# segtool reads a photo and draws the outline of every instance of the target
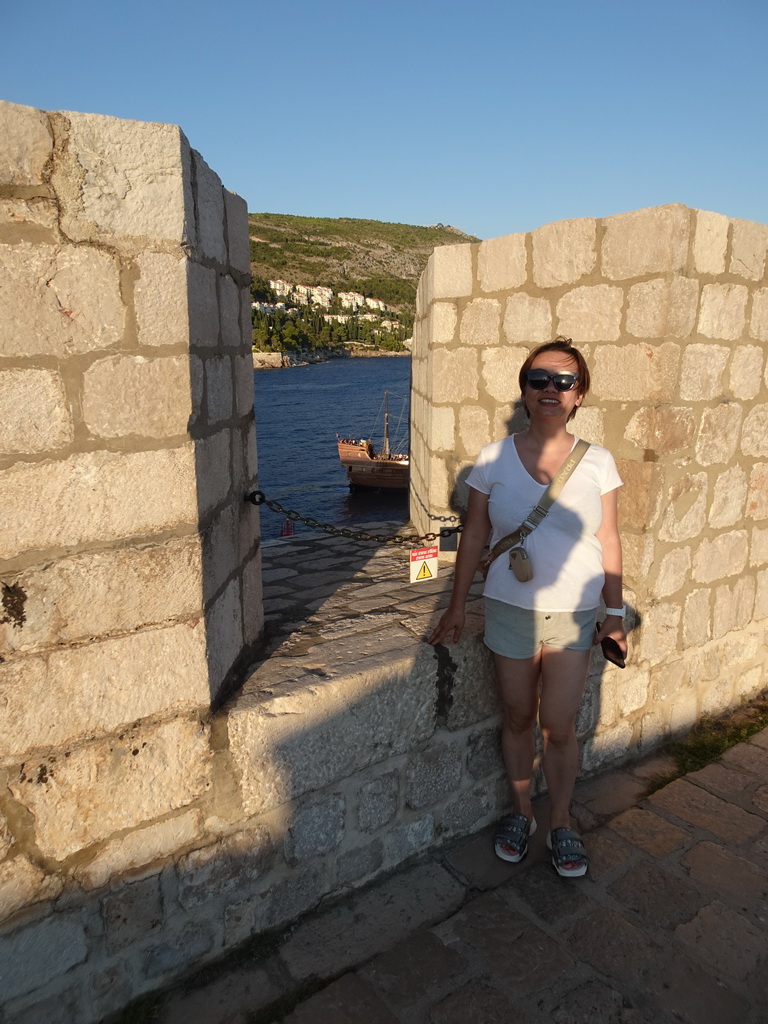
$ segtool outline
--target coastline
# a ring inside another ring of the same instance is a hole
[[[274,352],[252,351],[253,365],[254,370],[291,368],[325,362],[335,359],[359,358],[394,357],[411,357],[411,352],[407,350],[401,352],[385,351],[359,346],[351,346],[340,351],[336,349],[322,349],[309,351],[287,352]]]

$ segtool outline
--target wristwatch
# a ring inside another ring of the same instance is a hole
[[[606,607],[605,610],[606,615],[617,616],[624,619],[626,615],[626,605],[622,605],[620,608]]]

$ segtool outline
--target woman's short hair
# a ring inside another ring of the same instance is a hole
[[[529,353],[519,372],[519,383],[521,394],[524,393],[527,380],[526,375],[536,357],[547,352],[558,352],[566,355],[573,359],[577,365],[578,381],[576,387],[577,394],[585,397],[590,387],[590,373],[583,355],[573,344],[572,339],[559,334],[553,341],[542,344]],[[574,407],[568,419],[572,419],[575,415],[578,407]]]

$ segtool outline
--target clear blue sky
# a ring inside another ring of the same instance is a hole
[[[178,124],[227,186],[245,197],[249,210],[335,217],[344,216],[419,224],[443,222],[485,239],[569,217],[602,216],[672,201],[768,223],[768,115],[767,92],[768,4],[765,0],[310,0],[223,0],[218,4],[196,0],[41,0],[31,6],[7,3],[4,8],[0,98],[51,110],[75,110]]]

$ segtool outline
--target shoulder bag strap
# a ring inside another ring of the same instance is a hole
[[[481,566],[485,571],[498,556],[516,545],[533,531],[543,520],[561,492],[566,482],[577,466],[590,446],[589,442],[579,439],[564,464],[550,483],[536,507],[515,531],[501,538],[481,561]]]

